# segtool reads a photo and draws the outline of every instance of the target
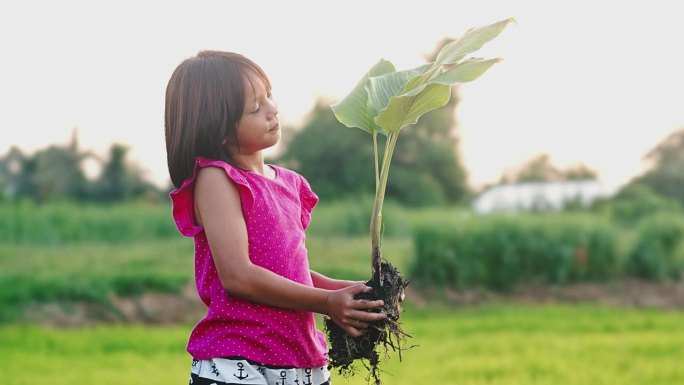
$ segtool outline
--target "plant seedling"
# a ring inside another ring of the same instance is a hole
[[[500,34],[513,19],[506,19],[490,25],[468,30],[462,37],[447,44],[440,50],[434,62],[398,72],[390,61],[382,59],[369,70],[347,96],[331,106],[336,118],[345,126],[359,128],[371,134],[374,148],[375,184],[375,198],[370,221],[371,263],[372,278],[366,284],[374,289],[358,298],[384,300],[383,310],[388,319],[372,323],[365,334],[356,338],[350,336],[327,317],[324,321],[331,347],[329,352],[330,366],[339,369],[340,373],[354,375],[353,361],[361,360],[377,384],[380,384],[378,345],[383,344],[386,355],[389,348],[398,352],[401,359],[402,343],[409,335],[402,330],[398,322],[405,289],[408,283],[391,263],[382,256],[382,210],[391,161],[399,133],[404,127],[415,124],[422,115],[429,111],[446,105],[451,98],[451,85],[475,80],[501,59],[465,58]],[[381,162],[378,150],[378,133],[387,136]]]

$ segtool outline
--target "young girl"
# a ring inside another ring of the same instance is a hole
[[[383,313],[368,311],[382,306],[382,301],[355,300],[354,295],[370,290],[363,283],[332,279],[310,270],[305,245],[305,232],[318,199],[303,176],[285,168],[264,163],[263,150],[275,145],[281,137],[278,110],[272,99],[270,82],[260,67],[242,55],[228,52],[202,51],[196,56],[182,62],[173,73],[166,89],[165,127],[168,167],[175,190],[171,192],[174,219],[179,230],[184,236],[195,237],[195,278],[198,294],[208,309],[207,315],[196,325],[190,336],[187,351],[193,356],[190,384],[330,384],[330,374],[327,368],[327,347],[325,336],[316,329],[314,312],[327,315],[350,335],[357,336],[363,334],[368,323],[386,317]]]

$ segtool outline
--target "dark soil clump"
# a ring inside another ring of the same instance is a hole
[[[329,318],[325,318],[325,329],[331,345],[329,352],[329,367],[338,369],[340,374],[347,376],[352,376],[357,372],[353,362],[360,360],[365,368],[370,372],[368,379],[373,378],[376,384],[380,384],[379,373],[379,367],[380,355],[378,351],[379,345],[383,346],[385,355],[388,355],[390,349],[398,352],[401,360],[401,351],[407,349],[401,345],[406,338],[410,336],[401,329],[399,319],[402,311],[401,304],[404,298],[404,293],[408,283],[393,265],[387,261],[383,261],[381,265],[382,284],[381,286],[380,274],[376,273],[366,284],[374,290],[360,294],[354,298],[374,300],[381,299],[385,302],[382,309],[387,315],[387,319],[371,323],[364,335],[356,338],[349,335]]]

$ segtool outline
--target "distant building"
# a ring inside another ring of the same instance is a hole
[[[486,190],[477,197],[473,205],[474,210],[479,213],[529,211],[544,211],[559,210],[571,202],[580,204],[582,207],[586,207],[598,198],[613,196],[614,191],[609,191],[606,187],[596,180],[570,180],[572,181],[549,182],[533,182],[499,185]]]

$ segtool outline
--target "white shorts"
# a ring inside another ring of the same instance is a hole
[[[239,357],[233,358],[217,358],[206,360],[199,360],[193,359],[191,369],[190,385],[318,385],[331,385],[330,373],[326,366],[307,368],[283,367],[259,364]]]

